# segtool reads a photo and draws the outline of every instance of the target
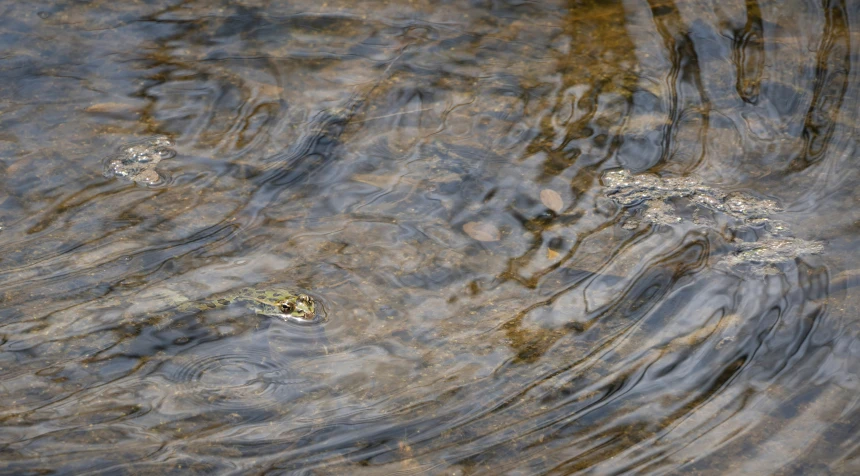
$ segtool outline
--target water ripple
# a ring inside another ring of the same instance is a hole
[[[0,85],[0,348],[0,472],[128,473],[157,472],[348,474],[857,473],[858,369],[856,108],[855,7],[839,0],[809,8],[761,3],[454,2],[316,3],[298,2],[156,5],[133,2],[2,2]],[[320,312],[313,322],[284,321],[250,306],[214,301],[244,286],[313,295]],[[116,147],[162,136],[176,142],[146,153]],[[755,218],[731,207],[731,197],[761,205]],[[621,170],[626,185],[611,185],[606,176]],[[644,176],[653,188],[642,203]]]

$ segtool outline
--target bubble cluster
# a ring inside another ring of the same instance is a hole
[[[723,215],[730,232],[740,234],[743,229],[756,228],[755,241],[745,241],[736,237],[732,242],[736,245],[734,253],[722,260],[720,264],[729,266],[750,265],[758,273],[774,272],[772,265],[789,261],[801,255],[820,254],[823,250],[823,245],[815,241],[808,241],[789,236],[790,230],[786,224],[772,217],[783,210],[775,201],[740,192],[731,192],[703,184],[697,177],[664,178],[654,174],[634,174],[624,169],[608,170],[602,177],[605,195],[624,208],[641,208],[637,218],[630,218],[625,221],[624,228],[631,229],[640,226],[641,222],[656,225],[673,225],[685,220],[679,215],[684,210],[692,210],[693,221],[700,225],[709,224],[701,212],[712,215]]]
[[[167,183],[170,178],[166,173],[157,171],[156,167],[160,161],[174,157],[177,153],[171,148],[174,144],[172,140],[165,136],[157,136],[145,140],[124,145],[120,147],[117,153],[104,159],[104,176],[109,177],[114,176],[119,177],[149,186],[158,186]]]

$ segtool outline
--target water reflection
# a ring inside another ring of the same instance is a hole
[[[0,365],[3,472],[151,472],[478,473],[852,472],[855,466],[857,299],[854,140],[853,9],[844,3],[768,5],[755,1],[709,6],[687,2],[569,2],[541,3],[497,2],[445,5],[417,2],[215,6],[187,2],[176,6],[64,2],[40,5],[6,2],[0,26],[7,57],[0,69],[2,187],[0,196]],[[823,254],[782,259],[762,274],[714,264],[771,230],[693,205],[684,194],[668,195],[652,205],[673,208],[677,222],[647,220],[646,205],[613,201],[600,177],[617,167],[682,178],[780,203],[768,218],[785,225],[797,239],[823,242]],[[216,299],[245,286],[309,292],[325,311],[325,322],[303,328]],[[172,180],[147,186],[102,175],[102,160],[122,145],[162,134],[175,140],[176,156],[157,165]]]
[[[746,102],[756,105],[761,89],[761,82],[765,67],[764,32],[761,9],[757,1],[746,1],[746,23],[742,28],[738,28],[734,34],[734,42],[732,46],[733,61],[738,71],[736,85],[738,95]],[[729,17],[725,21],[732,21]]]
[[[848,84],[851,58],[850,35],[844,2],[828,2],[823,5],[825,23],[820,45],[817,50],[811,101],[805,117],[803,135],[804,151],[789,164],[791,170],[802,170],[821,159],[833,135],[835,124],[834,117],[840,110]]]

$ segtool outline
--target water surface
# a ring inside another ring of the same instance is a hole
[[[650,2],[297,2],[0,2],[0,301],[0,472],[12,474],[291,474],[723,474],[856,474],[860,469],[858,358],[858,241],[857,96],[858,4],[844,1]],[[761,230],[734,226],[718,213],[703,222],[681,203],[679,223],[649,223],[607,197],[601,176],[618,168],[670,177],[695,177],[703,184],[778,202],[777,220],[797,239],[820,242],[824,252],[785,259],[764,271],[714,265]],[[247,286],[305,291],[317,299],[325,319],[306,327],[235,306],[177,314],[176,302],[201,301]],[[150,184],[104,175],[104,161],[122,146],[157,136],[172,138],[176,155],[158,162]]]

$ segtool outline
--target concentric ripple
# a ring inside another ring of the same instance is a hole
[[[199,352],[179,355],[164,364],[159,371],[174,387],[166,393],[172,395],[170,403],[183,410],[202,407],[230,412],[244,413],[269,409],[294,399],[309,387],[311,382],[281,359],[273,359],[266,348],[236,348],[226,353],[215,342]],[[253,414],[247,414],[247,418],[256,419]]]

